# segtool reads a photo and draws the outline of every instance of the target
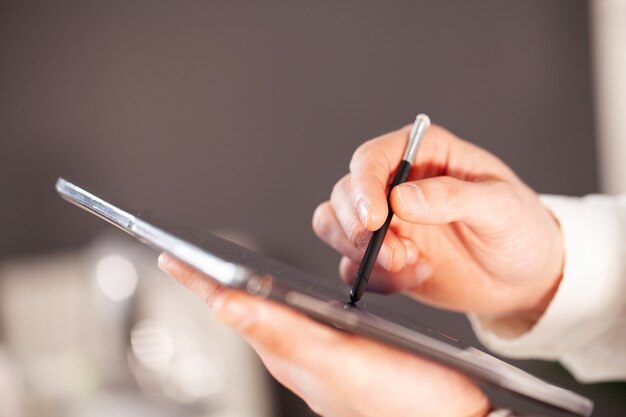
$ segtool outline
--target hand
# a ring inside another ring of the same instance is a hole
[[[442,416],[475,417],[484,416],[488,409],[488,401],[482,392],[466,377],[459,373],[411,354],[320,324],[288,308],[234,290],[221,288],[203,274],[170,256],[163,254],[159,258],[159,266],[198,295],[207,305],[211,306],[216,316],[241,334],[257,352],[272,375],[280,382],[306,401],[315,412],[324,416],[376,417],[409,415],[435,417]]]
[[[486,151],[460,139],[439,126],[432,125],[426,133],[408,182],[394,188],[391,193],[391,206],[395,215],[369,282],[369,289],[381,292],[403,291],[423,301],[449,309],[506,316],[540,316],[553,296],[561,276],[564,256],[562,237],[558,224],[531,189],[527,186],[501,161]],[[313,228],[320,238],[344,255],[340,265],[340,275],[346,282],[351,283],[373,231],[381,227],[387,215],[388,208],[386,199],[389,183],[403,154],[410,126],[366,142],[355,151],[350,164],[350,172],[335,185],[329,201],[319,205],[313,217]]]

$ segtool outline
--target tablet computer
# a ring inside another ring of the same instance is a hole
[[[348,303],[347,290],[342,293],[327,284],[328,280],[315,276],[213,235],[167,224],[140,211],[131,210],[127,206],[115,204],[61,178],[56,182],[56,189],[63,198],[114,225],[148,245],[170,254],[200,271],[223,286],[236,288],[258,296],[268,298],[304,313],[322,323],[383,342],[433,360],[460,371],[480,382],[492,385],[573,415],[590,416],[594,404],[587,398],[549,383],[475,348],[464,345],[457,340],[407,317],[401,315],[385,306],[370,302],[364,307]]]

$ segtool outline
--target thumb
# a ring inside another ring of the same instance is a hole
[[[393,211],[399,218],[408,222],[417,224],[432,225],[460,222],[475,228],[487,228],[498,226],[505,219],[510,217],[515,200],[512,188],[506,182],[498,181],[470,182],[447,176],[442,176],[405,183],[397,186],[392,190],[390,200]]]

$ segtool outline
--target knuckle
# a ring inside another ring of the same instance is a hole
[[[374,145],[373,140],[368,140],[359,146],[354,152],[349,165],[350,171],[352,172],[357,168],[357,164],[370,153]]]
[[[453,178],[449,176],[444,176],[440,178],[440,182],[441,186],[447,194],[448,193],[456,193],[457,191],[455,186],[456,182],[457,181]]]
[[[498,193],[501,197],[503,207],[502,209],[503,213],[505,211],[510,214],[511,217],[518,218],[522,214],[523,208],[525,204],[523,193],[518,192],[517,188],[511,184],[507,183],[502,183],[502,190]]]
[[[371,233],[369,232],[363,227],[358,219],[353,221],[351,228],[352,231],[350,235],[350,241],[353,246],[359,249],[363,249],[368,243]]]
[[[459,207],[462,207],[469,202],[466,199],[466,190],[459,186],[459,181],[453,177],[445,176],[439,178],[437,182],[437,188],[431,198],[434,200],[438,201],[439,209],[438,216],[442,222],[447,223],[453,221],[462,221],[463,219],[459,217]]]
[[[328,201],[319,205],[316,209],[313,214],[312,221],[312,227],[315,233],[319,236],[326,235],[329,227],[329,219],[331,215],[330,211],[333,210],[332,209]]]
[[[283,335],[275,334],[263,338],[263,349],[270,352],[274,355],[287,360],[294,360],[301,350],[298,345],[298,340],[291,337],[286,337]],[[259,322],[262,320],[256,320],[253,326],[256,327],[252,330],[255,334],[259,334],[264,331],[262,323]]]
[[[196,270],[191,271],[183,274],[177,277],[178,281],[186,287],[192,289],[196,288],[196,284],[205,282],[207,275],[201,272]]]
[[[341,199],[345,195],[346,189],[349,184],[350,180],[350,175],[348,174],[341,178],[333,187],[331,193],[331,201],[337,201]]]
[[[441,192],[442,191],[445,198],[443,201],[448,201],[453,204],[458,204],[463,197],[463,193],[458,181],[454,178],[447,176],[445,176],[440,179]]]
[[[206,290],[202,297],[204,304],[210,308],[212,308],[213,302],[216,297],[219,293],[223,291],[223,287],[219,286],[211,288],[209,288]]]

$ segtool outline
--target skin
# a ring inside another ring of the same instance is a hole
[[[486,151],[460,139],[441,127],[433,125],[427,131],[409,180],[391,191],[390,202],[395,215],[367,289],[382,292],[403,292],[423,302],[453,310],[482,314],[492,320],[510,320],[522,331],[527,330],[543,312],[555,293],[562,273],[564,254],[562,238],[558,224],[533,192],[501,161]],[[257,352],[270,372],[284,385],[306,401],[313,410],[324,416],[484,416],[488,409],[488,400],[472,381],[455,371],[410,354],[364,338],[340,332],[272,302],[216,286],[212,280],[168,255],[161,254],[159,266],[201,297],[220,319],[235,329]],[[410,128],[408,126],[366,142],[357,149],[350,164],[350,172],[335,185],[329,201],[322,203],[313,214],[313,228],[319,237],[343,255],[340,265],[340,276],[350,284],[372,232],[382,225],[387,215],[388,184],[402,156]]]

